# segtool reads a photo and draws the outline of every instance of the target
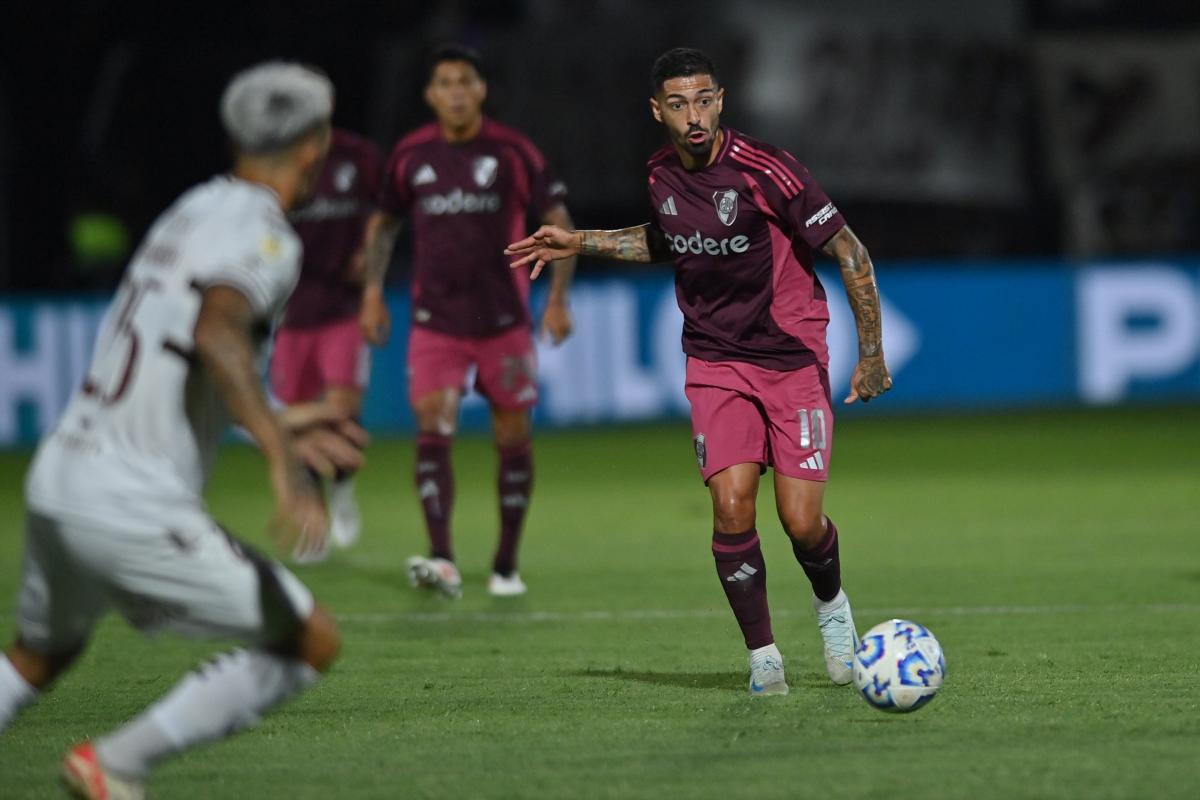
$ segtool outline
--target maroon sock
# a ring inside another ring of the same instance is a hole
[[[498,490],[501,526],[499,542],[493,564],[493,571],[504,576],[510,576],[517,568],[517,550],[530,500],[533,482],[533,461],[530,441],[519,445],[499,448]]]
[[[791,541],[794,554],[810,581],[815,595],[822,601],[832,600],[841,588],[840,565],[837,530],[832,520],[826,517],[826,533],[820,544],[810,550],[803,548],[795,539]]]
[[[713,533],[712,548],[718,576],[743,635],[748,649],[756,649],[773,643],[766,587],[766,569],[756,529],[739,534]]]
[[[454,560],[451,545],[450,521],[453,508],[455,489],[450,457],[451,437],[422,432],[417,439],[417,458],[415,478],[418,495],[423,509],[433,557]]]

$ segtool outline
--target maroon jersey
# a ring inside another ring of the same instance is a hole
[[[478,135],[467,143],[447,143],[435,122],[418,129],[397,143],[385,170],[379,205],[383,211],[397,216],[407,214],[412,218],[414,246],[413,289],[413,324],[458,337],[491,337],[518,325],[529,325],[528,299],[530,282],[527,273],[511,270],[502,249],[509,243],[524,236],[527,216],[540,218],[566,195],[565,185],[553,178],[541,153],[523,134],[486,118]]]
[[[841,214],[805,168],[790,154],[725,127],[721,150],[712,164],[694,172],[685,169],[673,147],[663,148],[647,162],[654,223],[666,237],[674,257],[677,300],[684,316],[683,349],[687,354],[708,361],[744,361],[774,370],[792,370],[818,362],[827,368],[828,356],[825,334],[828,318],[826,295],[813,269],[813,252],[846,224]]]
[[[366,221],[378,197],[382,158],[377,148],[367,140],[341,130],[335,130],[328,156],[311,202],[288,216],[302,240],[304,253],[299,282],[289,302],[283,325],[292,328],[312,327],[341,320],[358,313],[361,297],[361,284],[351,275],[363,244]]]

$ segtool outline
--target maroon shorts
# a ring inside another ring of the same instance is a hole
[[[273,394],[282,402],[288,405],[318,400],[327,388],[337,387],[365,389],[370,371],[370,352],[360,332],[357,318],[350,318],[308,328],[282,328],[277,331],[273,348],[270,374]]]
[[[493,337],[481,338],[451,336],[414,325],[410,333],[408,359],[410,400],[414,402],[430,393],[449,388],[466,391],[470,374],[474,371],[474,388],[495,407],[513,410],[531,408],[537,404],[536,353],[532,333],[526,326],[518,326]]]
[[[702,478],[707,482],[717,472],[740,463],[757,463],[764,469],[769,465],[782,475],[806,480],[827,481],[832,444],[833,416],[827,371],[818,364],[791,371],[776,371],[742,362],[709,362],[689,356],[687,360],[685,392],[692,407],[692,424],[696,455]]]

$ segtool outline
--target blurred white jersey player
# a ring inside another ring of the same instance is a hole
[[[201,509],[201,493],[229,418],[210,374],[195,368],[194,331],[204,290],[218,285],[234,288],[247,298],[261,328],[254,332],[256,357],[272,320],[277,317],[297,280],[300,243],[282,215],[277,196],[267,186],[221,175],[188,191],[155,222],[136,254],[103,321],[89,373],[52,434],[41,444],[25,487],[29,508],[36,512],[76,514],[130,523],[143,521],[155,527],[175,523],[181,508]]]
[[[237,153],[234,171],[189,190],[155,222],[132,261],[105,318],[87,378],[54,430],[41,443],[27,478],[26,548],[18,607],[17,641],[0,660],[0,731],[82,651],[100,615],[113,607],[138,628],[239,638],[249,647],[215,659],[122,729],[67,752],[62,773],[69,788],[84,797],[140,797],[143,780],[154,763],[171,754],[251,725],[268,709],[312,683],[337,655],[338,637],[330,615],[316,606],[310,592],[286,568],[238,543],[208,515],[201,495],[221,436],[231,418],[249,430],[266,456],[277,504],[276,526],[313,547],[322,544],[327,522],[314,488],[297,463],[284,422],[269,409],[257,370],[259,352],[297,280],[302,246],[283,215],[308,195],[329,145],[333,87],[323,75],[300,65],[272,61],[236,75],[222,97],[221,116]]]

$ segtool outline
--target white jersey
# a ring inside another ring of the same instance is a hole
[[[156,220],[134,257],[102,323],[88,375],[56,426],[43,440],[27,479],[26,492],[30,507],[43,512],[170,518],[170,509],[199,503],[220,439],[229,422],[224,405],[195,353],[193,335],[204,289],[217,284],[236,288],[248,298],[261,321],[261,347],[297,282],[301,257],[301,242],[286,221],[276,194],[262,185],[222,176],[190,189]]]

